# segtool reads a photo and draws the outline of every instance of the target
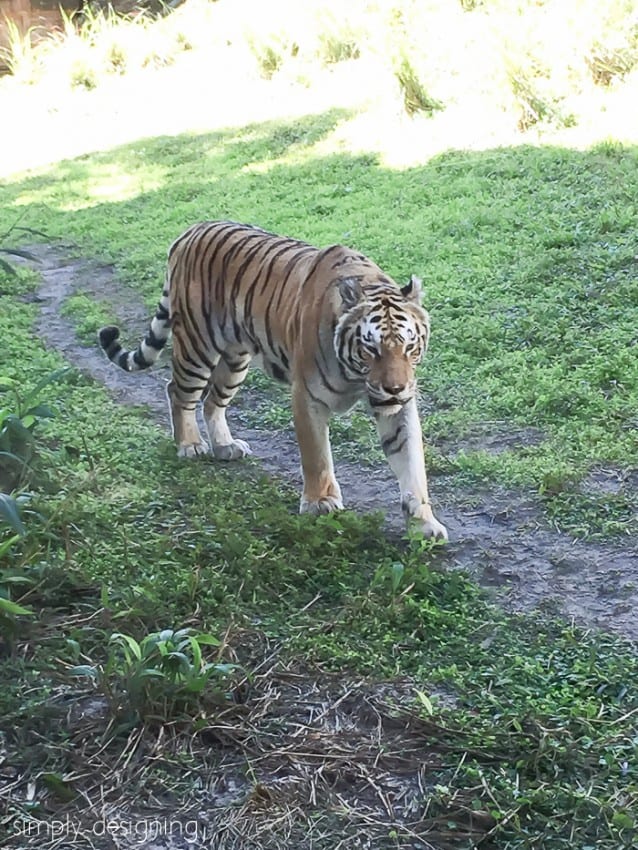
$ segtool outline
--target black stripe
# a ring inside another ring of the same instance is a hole
[[[307,256],[314,249],[307,247],[303,247],[289,260],[285,269],[284,270],[284,276],[279,288],[279,292],[275,306],[275,309],[278,310],[280,306],[282,297],[287,290],[287,288],[290,278],[299,262]]]
[[[262,233],[250,234],[257,243],[248,250],[245,258],[237,270],[230,291],[230,298],[234,301],[242,284],[244,276],[255,257],[265,246],[268,247],[268,242],[264,239]]]
[[[308,395],[309,395],[313,402],[327,409],[330,409],[328,404],[327,404],[312,393],[309,387],[308,383],[304,377],[303,380],[304,386]]]
[[[330,253],[334,251],[342,248],[343,246],[337,244],[328,247],[324,249],[318,250],[317,256],[314,261],[311,265],[307,274],[306,279],[309,280],[316,270],[317,267],[323,259],[325,259]]]
[[[321,377],[322,381],[328,390],[332,393],[336,395],[340,395],[340,392],[331,385],[321,365],[315,356],[315,365],[317,368]]]
[[[230,247],[229,251],[224,254],[221,260],[221,267],[215,277],[214,287],[211,286],[211,291],[214,291],[215,298],[218,304],[224,304],[223,289],[225,282],[225,276],[230,256],[237,250],[243,246],[244,240],[242,239]],[[224,231],[221,239],[217,239],[214,255],[209,262],[209,274],[211,270],[211,266],[220,261],[220,257],[228,241],[234,236],[246,231],[246,227],[242,225],[236,225],[232,228]],[[211,274],[211,284],[213,283]]]
[[[153,348],[158,351],[162,350],[166,344],[168,338],[158,338],[151,327],[149,327],[146,334],[144,338],[144,343],[148,346]]]
[[[200,315],[194,314],[189,301],[185,300],[182,306],[183,312],[182,321],[182,326],[187,335],[183,341],[186,349],[190,348],[194,348],[197,354],[201,357],[204,362],[209,362],[208,353],[211,347],[221,355],[223,349],[216,345],[211,333],[212,329],[212,324],[207,321],[204,329],[201,328]],[[182,342],[182,333],[175,329],[174,332]],[[203,336],[203,330],[207,331],[207,336]]]
[[[273,377],[277,380],[283,383],[287,383],[287,377],[285,373],[281,367],[272,361],[269,365]]]
[[[259,292],[259,295],[263,295],[266,289],[271,282],[272,272],[275,264],[279,258],[287,252],[292,249],[293,245],[290,243],[294,240],[282,240],[272,244],[273,250],[279,246],[277,250],[275,250],[266,268],[264,281]]]
[[[216,384],[211,384],[213,385],[209,385],[211,390],[219,400],[229,400],[233,398],[233,393],[225,391],[226,387],[224,389],[220,389]]]
[[[195,381],[200,382],[204,382],[204,386],[208,384],[209,375],[203,374],[196,370],[188,368],[182,363],[180,363],[174,368],[174,372],[178,371],[181,377],[186,378],[186,377],[191,378]]]
[[[383,452],[387,455],[399,452],[405,445],[407,441],[407,436],[399,443],[398,443],[403,431],[403,427],[399,426],[393,435],[384,439],[381,444]]]
[[[140,347],[138,347],[133,355],[133,361],[139,366],[143,369],[149,368],[152,364],[152,362],[147,360],[144,355]]]

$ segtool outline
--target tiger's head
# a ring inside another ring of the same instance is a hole
[[[369,402],[374,412],[383,415],[395,414],[414,397],[416,389],[416,367],[426,350],[429,337],[429,316],[421,305],[421,280],[413,275],[407,285],[401,289],[388,280],[365,281],[362,276],[341,278],[337,281],[344,310],[335,328],[334,345],[337,356],[346,374],[350,379],[364,382]]]

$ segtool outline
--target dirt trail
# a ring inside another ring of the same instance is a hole
[[[638,641],[638,540],[627,538],[616,544],[583,542],[548,528],[535,497],[505,491],[459,492],[452,482],[439,478],[431,480],[436,514],[447,525],[452,542],[436,556],[442,568],[464,568],[483,585],[493,588],[504,605],[512,611],[539,609],[574,620],[583,626],[597,626]],[[50,346],[62,352],[77,367],[107,387],[119,403],[147,405],[159,422],[169,427],[163,387],[168,379],[167,369],[129,375],[109,364],[98,349],[78,344],[72,323],[59,312],[66,297],[78,291],[108,303],[114,317],[132,338],[146,327],[148,312],[144,306],[116,282],[113,268],[85,260],[70,260],[71,248],[63,246],[36,246],[29,249],[41,259],[42,284],[36,296],[42,307],[37,332]],[[366,468],[353,463],[337,462],[337,472],[347,505],[361,511],[383,510],[389,531],[397,533],[402,530],[397,484],[387,467]],[[244,427],[240,412],[251,407],[250,391],[241,391],[229,419],[236,435],[248,440],[264,470],[298,486],[301,482],[298,453],[293,434]],[[511,442],[507,435],[489,440],[488,450],[498,451]]]

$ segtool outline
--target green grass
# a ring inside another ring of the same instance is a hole
[[[160,289],[167,246],[192,220],[232,217],[323,245],[340,240],[365,251],[400,282],[414,272],[425,276],[425,300],[433,319],[433,343],[422,368],[421,383],[427,430],[434,446],[446,444],[433,461],[438,470],[543,492],[549,512],[567,530],[580,534],[636,531],[634,501],[602,518],[586,495],[566,509],[561,487],[545,488],[546,480],[563,481],[568,489],[593,467],[608,465],[623,471],[637,468],[638,363],[635,352],[638,312],[635,295],[636,150],[608,144],[583,153],[554,147],[498,149],[481,153],[453,152],[436,157],[425,166],[397,172],[380,167],[373,157],[336,154],[313,158],[312,149],[346,115],[330,112],[290,124],[265,124],[206,135],[156,139],[61,164],[53,170],[11,181],[3,191],[6,223],[26,208],[28,225],[74,241],[101,260],[116,261],[119,275],[153,305]],[[497,423],[503,428],[535,426],[545,435],[540,444],[492,455],[463,448],[464,435],[477,423]],[[101,323],[80,295],[68,308],[81,314],[84,339]],[[271,424],[289,422],[286,399],[279,393],[265,407]],[[365,445],[374,444],[373,429],[364,423],[357,428]]]
[[[434,571],[429,544],[388,542],[375,518],[345,514],[316,520],[295,515],[298,494],[264,479],[255,464],[181,463],[168,438],[142,411],[115,407],[103,389],[73,371],[43,392],[56,417],[41,425],[28,534],[0,562],[0,576],[16,588],[14,598],[34,611],[7,640],[0,708],[23,787],[35,782],[37,816],[57,810],[43,775],[83,787],[74,772],[80,746],[55,707],[91,692],[68,675],[71,664],[106,662],[110,635],[123,632],[139,640],[159,629],[192,625],[221,639],[220,661],[238,662],[248,674],[246,712],[259,705],[269,689],[259,671],[274,650],[302,681],[311,676],[410,681],[414,698],[396,707],[433,724],[427,738],[443,754],[427,776],[428,805],[424,828],[436,829],[437,847],[525,848],[614,850],[634,846],[638,780],[635,729],[638,666],[633,648],[606,636],[584,633],[563,624],[505,616],[462,576]],[[581,535],[608,535],[636,529],[636,503],[601,499],[578,488],[588,470],[601,465],[628,471],[638,468],[635,246],[638,151],[610,144],[586,152],[530,147],[444,154],[417,168],[396,172],[380,166],[374,157],[313,151],[345,115],[334,111],[291,123],[268,123],[209,134],[152,139],[12,178],[0,188],[0,233],[16,220],[76,244],[82,254],[116,264],[118,275],[152,306],[158,299],[168,244],[196,219],[231,217],[322,244],[341,240],[365,251],[400,282],[414,272],[423,276],[434,336],[420,376],[425,426],[433,441],[432,468],[456,481],[508,485],[543,494],[549,519]],[[29,386],[64,362],[33,337],[32,274],[0,278],[0,372]],[[465,447],[464,439],[477,429],[537,428],[541,442],[493,454]],[[359,413],[334,429],[338,449],[368,455],[373,433]],[[199,715],[179,715],[173,725],[193,732],[219,721],[232,703],[202,698]],[[187,744],[171,765],[178,804],[194,791]],[[104,314],[81,294],[66,305],[88,338]],[[253,381],[277,426],[289,420],[285,399],[257,377]],[[7,823],[25,812],[20,796],[6,800]],[[116,738],[103,758],[118,763],[126,739]],[[254,790],[267,780],[256,765],[248,774]],[[147,784],[158,780],[160,768],[149,758]],[[294,821],[300,835],[317,811]],[[388,846],[410,846],[402,832]],[[275,736],[283,720],[276,718],[267,734]]]

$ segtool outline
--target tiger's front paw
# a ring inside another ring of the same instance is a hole
[[[191,458],[200,456],[209,453],[210,450],[208,444],[202,440],[196,443],[184,443],[179,445],[177,453],[178,457],[185,458]]]
[[[308,513],[315,516],[327,514],[339,510],[343,510],[343,505],[341,497],[333,496],[326,496],[316,500],[310,500],[302,496],[300,504],[300,514]]]
[[[415,530],[419,531],[427,538],[431,538],[445,542],[449,539],[446,527],[433,516],[429,520],[420,522],[414,522],[413,526]]]
[[[228,461],[240,459],[253,453],[248,443],[242,440],[234,440],[230,443],[225,445],[214,445],[212,450],[215,458],[219,460]]]
[[[422,502],[418,499],[413,494],[408,492],[404,496],[402,500],[402,507],[406,520],[407,525],[409,529],[421,533],[427,538],[431,538],[445,542],[449,540],[447,530],[444,525],[437,520],[434,516],[428,501]]]

